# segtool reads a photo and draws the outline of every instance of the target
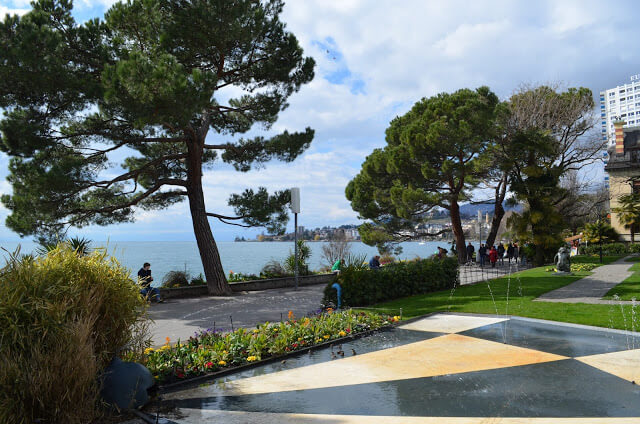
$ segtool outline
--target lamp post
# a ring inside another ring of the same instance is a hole
[[[295,290],[299,289],[298,288],[298,278],[299,274],[298,265],[298,246],[297,242],[298,240],[297,236],[298,220],[298,213],[300,213],[300,189],[297,187],[295,187],[290,189],[291,195],[291,209],[294,214],[294,244],[295,278]]]

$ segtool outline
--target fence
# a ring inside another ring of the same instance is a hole
[[[459,266],[459,284],[462,285],[471,284],[485,281],[514,273],[520,271],[531,268],[532,264],[529,262],[524,264],[520,261],[516,263],[514,260],[508,261],[508,259],[503,259],[501,262],[499,259],[493,268],[488,260],[484,266],[480,266],[477,262],[472,262]]]

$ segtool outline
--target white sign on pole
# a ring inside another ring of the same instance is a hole
[[[291,195],[291,209],[293,213],[300,213],[300,189],[297,187],[295,187],[290,189]]]

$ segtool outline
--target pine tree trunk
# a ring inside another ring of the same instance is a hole
[[[494,214],[492,220],[491,225],[486,241],[486,246],[492,246],[495,242],[500,225],[505,213],[503,206],[504,199],[506,195],[507,179],[506,173],[498,185],[495,190],[496,195],[494,205]]]
[[[465,238],[461,223],[459,207],[457,201],[452,201],[450,208],[450,213],[453,231],[456,242],[458,255],[458,262],[462,264],[466,262],[466,251]]]
[[[232,291],[228,283],[222,267],[220,256],[211,229],[206,213],[202,183],[202,171],[201,152],[193,151],[189,145],[188,172],[187,180],[188,184],[187,189],[190,209],[194,231],[207,283],[209,295],[231,295]]]

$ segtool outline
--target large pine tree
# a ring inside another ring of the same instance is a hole
[[[103,20],[95,19],[79,25],[74,21],[70,0],[41,0],[33,3],[33,10],[21,17],[8,15],[0,25],[0,106],[5,113],[0,125],[2,150],[11,156],[9,181],[14,191],[1,199],[11,211],[6,224],[18,234],[45,237],[69,226],[102,225],[132,221],[136,209],[161,209],[186,199],[189,203],[195,235],[211,294],[230,293],[208,220],[211,216],[225,222],[267,226],[272,232],[282,231],[288,219],[285,209],[290,197],[287,190],[270,195],[263,187],[230,197],[229,202],[237,214],[227,216],[206,210],[202,182],[203,171],[219,158],[242,172],[271,160],[292,161],[308,147],[313,137],[313,129],[297,133],[284,132],[273,137],[231,138],[261,124],[267,130],[287,104],[288,97],[313,78],[314,60],[305,56],[296,39],[279,19],[284,4],[279,0],[132,0],[112,6]]]

